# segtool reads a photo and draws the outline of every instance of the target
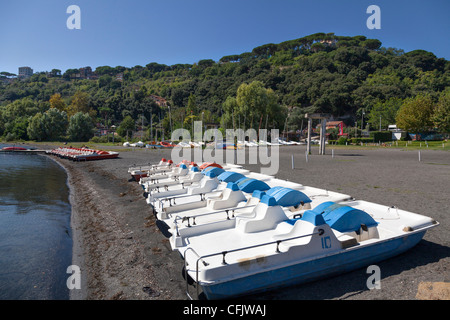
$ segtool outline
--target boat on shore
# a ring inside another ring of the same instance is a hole
[[[46,152],[48,154],[54,155],[63,158],[75,161],[88,161],[117,158],[119,154],[118,152],[109,151],[97,150],[86,148],[61,147],[60,147]]]
[[[140,179],[145,178],[151,175],[156,173],[160,174],[171,171],[173,166],[173,161],[169,159],[169,160],[162,158],[159,163],[155,165],[149,164],[142,165],[130,167],[128,170],[132,177],[135,181],[140,182]]]
[[[28,150],[27,148],[21,147],[17,147],[13,146],[15,147],[4,147],[0,150],[5,151],[21,151]]]
[[[167,148],[172,148],[176,147],[176,145],[171,143],[172,142],[161,141],[160,144],[162,147]]]
[[[187,177],[195,174],[198,180],[185,187],[181,181],[184,178],[148,181],[147,202],[152,205],[156,218],[168,227],[166,235],[173,250],[178,251],[184,262],[183,272],[186,282],[186,293],[189,298],[195,298],[189,291],[189,284],[194,284],[197,299],[202,295],[208,299],[227,299],[296,284],[308,282],[335,275],[380,262],[411,249],[420,241],[428,230],[439,225],[437,221],[427,216],[376,203],[355,199],[348,195],[307,186],[266,175],[251,172],[235,165],[211,165],[203,169],[204,163],[197,166],[179,166],[177,172],[185,171]]]
[[[273,197],[265,195],[254,209],[256,218],[238,217],[233,220],[207,225],[202,233],[198,232],[184,238],[185,246],[178,248],[185,262],[185,277],[193,280],[197,285],[197,296],[200,288],[207,299],[221,299],[256,293],[274,288],[307,282],[349,271],[376,263],[404,252],[417,244],[428,230],[438,225],[433,219],[420,215],[364,201],[355,201],[343,203],[325,202],[313,209],[305,211],[300,217],[289,218]]]

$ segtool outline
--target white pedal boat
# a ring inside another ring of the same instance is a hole
[[[245,173],[249,173],[249,170],[242,169],[242,165],[226,164],[222,166],[215,163],[204,163],[199,166],[195,163],[184,160],[175,167],[172,167],[171,171],[166,171],[162,173],[149,174],[147,177],[141,179],[139,182],[145,191],[153,190],[157,190],[161,187],[165,187],[170,185],[185,184],[196,182],[202,177],[190,171],[200,171],[204,173],[208,168],[210,169],[216,167],[225,170],[234,170]],[[193,170],[195,166],[197,169]]]
[[[167,172],[172,170],[173,162],[172,160],[168,160],[164,158],[162,158],[160,162],[156,165],[147,164],[147,165],[134,166],[129,168],[128,171],[134,179],[139,183],[140,179],[148,176],[152,174],[161,173]]]
[[[210,187],[216,185],[215,188],[204,193],[205,189],[198,188],[195,186],[187,188],[188,192],[184,195],[180,195],[175,197],[163,197],[157,198],[153,206],[157,214],[156,217],[161,220],[169,218],[166,214],[177,215],[182,215],[190,210],[206,207],[209,199],[219,199],[221,204],[219,207],[216,200],[215,208],[223,208],[226,204],[229,208],[237,203],[228,202],[225,190],[228,182],[236,182],[240,190],[245,194],[245,198],[241,201],[247,201],[255,190],[266,191],[273,187],[281,186],[293,189],[298,189],[303,187],[301,184],[277,179],[272,176],[265,175],[251,172],[251,173],[237,180],[227,180],[229,174],[224,172],[215,179],[209,179]]]
[[[221,192],[226,188],[228,182],[234,182],[240,179],[246,178],[261,181],[274,180],[273,176],[266,175],[247,171],[236,172],[238,169],[228,172],[220,168],[209,168],[209,167],[203,170],[204,176],[201,180],[186,187],[182,184],[178,185],[169,186],[163,190],[159,188],[148,193],[147,199],[147,203],[151,204],[156,212],[161,212],[166,207],[171,207],[171,211],[178,210],[192,209],[189,205],[186,208],[186,204],[205,200],[209,197],[220,196]]]
[[[198,295],[201,288],[207,299],[220,299],[255,293],[277,287],[302,283],[345,272],[372,264],[399,254],[411,248],[419,242],[427,230],[438,225],[436,221],[425,216],[364,201],[353,201],[341,203],[326,202],[311,210],[305,211],[301,218],[289,219],[282,207],[278,205],[273,197],[264,195],[255,210],[265,211],[265,219],[250,219],[244,216],[218,223],[208,224],[205,232],[184,237],[185,246],[178,248],[185,261],[184,269],[186,281],[190,278],[195,281]],[[187,284],[187,295],[190,296]],[[225,222],[229,227],[224,228]]]
[[[154,179],[152,176],[142,179],[143,180],[141,184],[145,192],[150,194],[155,193],[159,193],[163,191],[168,191],[184,189],[185,187],[198,182],[199,184],[204,177],[205,179],[206,173],[210,170],[214,170],[214,172],[219,174],[226,171],[227,167],[223,168],[210,166],[200,171],[199,166],[192,166],[187,169],[182,167],[178,172],[174,171],[174,173],[166,178],[162,179]],[[242,175],[250,174],[249,170],[238,168],[233,168],[233,172],[236,172]],[[159,196],[163,196],[162,194]]]
[[[147,176],[140,179],[139,184],[144,188],[149,185],[153,185],[156,187],[163,186],[175,182],[175,183],[181,178],[187,176],[192,168],[198,167],[193,165],[180,164],[179,166],[173,167],[170,171],[166,171],[161,173],[156,173],[147,175]]]
[[[219,222],[245,216],[247,218],[264,219],[267,214],[257,208],[263,195],[267,195],[272,196],[283,209],[288,218],[292,218],[327,201],[340,202],[352,199],[349,195],[306,186],[302,186],[295,190],[290,188],[278,186],[265,191],[255,190],[250,198],[246,195],[233,183],[229,183],[227,187],[224,191],[222,197],[212,198],[207,199],[205,207],[191,209],[173,213],[164,211],[158,216],[168,225],[172,235],[171,240],[171,245],[174,250],[181,246],[185,245],[184,240],[185,235],[191,236],[199,232],[201,233],[212,226],[203,226],[211,224],[215,230],[220,226],[213,224]],[[229,223],[224,223],[224,228],[228,227]]]

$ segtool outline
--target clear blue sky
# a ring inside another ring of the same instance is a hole
[[[433,52],[438,57],[450,59],[450,20],[448,16],[450,9],[450,0],[338,0],[225,0],[129,0],[0,0],[0,71],[18,73],[18,66],[29,66],[36,71],[49,71],[54,68],[64,71],[69,68],[93,67],[108,65],[114,67],[119,65],[129,67],[156,62],[170,65],[178,63],[193,63],[203,59],[219,60],[223,56],[251,51],[254,47],[268,43],[278,43],[319,32],[333,32],[337,35],[363,35],[381,40],[384,47],[395,47],[408,51],[421,49]],[[369,30],[366,26],[367,15],[366,10],[371,3],[381,7],[381,30]],[[74,4],[81,8],[81,30],[70,30],[66,27],[67,7]]]

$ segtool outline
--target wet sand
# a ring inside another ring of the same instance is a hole
[[[450,151],[422,150],[420,163],[417,151],[408,151],[397,149],[335,149],[333,158],[329,147],[326,155],[320,156],[316,146],[306,162],[305,146],[282,146],[280,150],[280,168],[276,177],[312,186],[348,194],[355,198],[387,205],[395,205],[399,208],[433,217],[441,225],[427,232],[424,238],[416,247],[401,255],[379,263],[381,274],[381,289],[368,290],[366,282],[369,275],[365,268],[323,280],[246,297],[250,299],[290,300],[303,299],[411,300],[416,298],[419,285],[426,282],[450,282]],[[132,300],[186,300],[186,285],[182,275],[182,261],[178,253],[171,250],[168,239],[159,228],[150,206],[146,204],[142,189],[128,174],[127,169],[134,164],[157,163],[163,157],[170,159],[171,150],[134,149],[118,147],[113,149],[120,152],[119,158],[89,162],[75,162],[50,156],[68,171],[68,182],[71,188],[72,224],[74,243],[73,264],[81,266],[82,290],[73,290],[71,299],[105,300],[109,299]],[[259,165],[243,164],[248,169],[259,173]],[[290,164],[293,154],[295,168]]]

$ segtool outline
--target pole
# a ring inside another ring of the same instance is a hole
[[[322,155],[323,153],[323,134],[324,136],[323,131],[323,120],[324,122],[323,118],[320,123],[320,135],[319,139],[320,143],[319,148],[319,155]]]
[[[292,153],[291,157],[291,161],[292,171],[295,167],[294,162],[294,156]]]
[[[312,123],[312,119],[310,118],[308,118],[308,133],[307,144],[307,148],[306,153],[309,154],[311,153],[311,135]]]
[[[323,133],[321,145],[322,153],[323,156],[325,153],[325,149],[326,133],[326,119],[324,119],[326,118],[322,119],[322,129]]]
[[[364,110],[362,110],[362,114],[361,129],[361,138],[363,134],[363,129],[364,117],[364,113],[365,115]]]

